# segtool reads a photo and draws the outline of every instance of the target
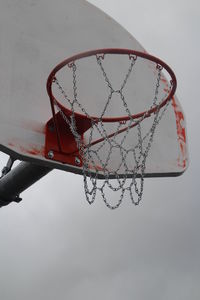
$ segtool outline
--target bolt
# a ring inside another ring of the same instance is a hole
[[[51,159],[53,159],[54,155],[54,153],[51,149],[48,153],[48,157]]]
[[[79,165],[81,164],[81,160],[77,157],[75,157],[75,162],[78,166]]]

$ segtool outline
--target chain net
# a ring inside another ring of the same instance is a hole
[[[127,55],[129,62],[128,69],[121,84],[117,89],[113,87],[112,81],[107,73],[104,63],[105,55],[96,55],[92,58],[96,60],[96,65],[104,81],[108,94],[99,115],[94,118],[86,109],[82,104],[78,94],[77,66],[78,62],[74,61],[67,66],[70,70],[72,77],[72,86],[73,96],[69,97],[67,92],[56,76],[53,83],[60,95],[71,111],[71,115],[69,118],[55,100],[55,105],[65,121],[67,126],[69,126],[79,149],[79,154],[82,160],[82,168],[84,183],[84,188],[87,201],[92,204],[99,192],[107,207],[111,209],[115,209],[119,207],[125,195],[130,199],[133,204],[138,205],[141,200],[143,195],[146,164],[153,142],[157,126],[163,117],[167,109],[169,102],[162,108],[159,106],[169,92],[170,86],[165,94],[159,92],[162,75],[162,66],[156,65],[154,69],[154,74],[156,71],[155,82],[152,87],[153,91],[153,95],[150,106],[144,115],[132,118],[133,113],[129,107],[125,91],[138,59],[135,55]],[[121,120],[110,122],[105,121],[106,114],[115,95],[117,96],[123,108],[123,116],[128,117],[124,120]],[[76,108],[91,121],[91,126],[84,135],[80,135],[77,129],[76,122]],[[149,111],[153,108],[156,108],[155,112],[149,115]],[[110,200],[113,196],[111,192],[114,192],[114,202]]]

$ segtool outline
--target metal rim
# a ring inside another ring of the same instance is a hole
[[[132,119],[137,119],[143,117],[143,116],[148,117],[153,113],[154,113],[159,109],[166,105],[172,98],[176,91],[177,83],[176,76],[172,70],[165,62],[158,58],[147,53],[128,49],[110,48],[105,49],[101,49],[93,50],[81,53],[78,54],[66,59],[57,65],[51,72],[47,80],[47,85],[46,85],[48,96],[49,94],[52,108],[55,101],[61,109],[65,109],[69,114],[72,111],[65,107],[54,97],[52,89],[52,85],[58,71],[62,69],[65,66],[77,60],[96,55],[115,54],[127,55],[132,56],[140,57],[155,63],[163,69],[167,71],[171,78],[172,89],[166,98],[162,101],[160,105],[151,109],[135,114],[131,115]],[[126,121],[130,119],[129,115],[123,117],[105,117],[100,120],[103,122],[115,122]],[[77,117],[85,119],[88,118],[86,115],[80,113],[74,112]],[[99,119],[95,116],[91,116],[92,120]]]

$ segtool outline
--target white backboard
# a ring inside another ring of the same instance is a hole
[[[81,168],[51,160],[44,157],[45,137],[45,125],[52,116],[48,96],[46,90],[46,81],[53,67],[66,58],[84,51],[103,48],[125,48],[140,51],[144,51],[143,47],[124,29],[107,15],[84,0],[59,0],[55,1],[43,0],[36,1],[32,0],[8,0],[1,2],[0,19],[0,106],[0,149],[18,159],[30,161],[47,166],[77,173],[81,173]],[[174,96],[165,116],[159,125],[159,129],[151,150],[150,158],[146,167],[146,176],[170,176],[182,174],[187,167],[188,161],[184,115],[178,99]],[[96,96],[99,92],[98,85],[93,87],[92,92],[93,98],[88,100],[88,107],[92,102],[94,109],[98,102]]]

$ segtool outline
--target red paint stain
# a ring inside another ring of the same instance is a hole
[[[43,124],[39,122],[28,120],[30,121],[24,120],[23,120],[20,125],[22,125],[20,126],[26,130],[28,130],[39,133],[40,134],[44,134],[45,132],[45,128],[44,124]]]
[[[170,92],[167,86],[165,89],[164,87],[164,92],[169,93]]]
[[[168,83],[167,79],[162,76],[161,79],[161,80],[163,83],[168,85]]]
[[[44,158],[44,147],[38,148],[36,146],[32,145],[31,144],[29,148],[28,148],[21,146],[20,145],[20,150],[21,152],[36,156],[43,156]]]
[[[99,171],[103,171],[103,169],[100,165],[96,165],[94,166],[90,164],[88,164],[89,169],[92,170]]]
[[[11,147],[15,147],[16,146],[12,143],[10,142],[7,144]]]
[[[25,143],[19,139],[12,139],[12,141],[8,142],[8,145],[15,150],[25,154],[27,154],[35,156],[40,156],[44,157],[44,155],[45,151],[44,146],[40,146],[35,144],[23,145]]]
[[[186,138],[186,132],[184,124],[184,116],[180,108],[177,104],[175,100],[175,97],[173,97],[172,100],[172,105],[174,109],[176,120],[177,131],[178,139],[180,150],[180,155],[178,159],[178,165],[183,168],[185,168],[187,164],[187,157]]]

